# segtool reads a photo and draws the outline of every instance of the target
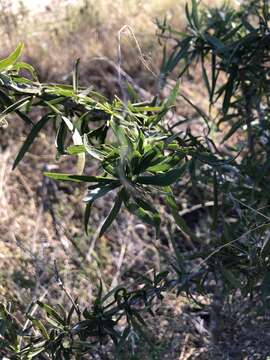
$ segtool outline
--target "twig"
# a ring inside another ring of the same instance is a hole
[[[77,303],[73,298],[71,294],[64,285],[63,281],[59,273],[57,266],[56,260],[54,260],[55,276],[56,276],[57,284],[59,285],[60,289],[64,291],[64,292],[67,296],[73,305],[75,310],[77,313],[79,321],[80,321],[81,317],[81,312],[79,307]]]
[[[185,353],[186,355],[187,346],[190,336],[190,334],[187,334],[185,337],[184,342],[179,358],[179,360],[185,360],[186,358]]]
[[[117,263],[117,270],[115,275],[111,283],[110,290],[111,290],[115,287],[116,287],[119,275],[120,275],[120,271],[123,263],[126,251],[127,245],[127,241],[123,241],[121,245],[121,248]]]

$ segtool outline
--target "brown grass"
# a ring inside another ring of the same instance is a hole
[[[162,52],[156,37],[156,19],[163,20],[165,14],[172,24],[181,30],[185,25],[185,15],[184,6],[186,1],[180,0],[176,4],[175,0],[149,0],[145,1],[131,0],[77,0],[73,6],[69,5],[63,0],[51,0],[51,4],[40,11],[33,12],[27,7],[22,6],[17,9],[17,14],[13,13],[9,5],[10,0],[2,0],[0,4],[0,15],[0,32],[2,43],[2,53],[6,53],[12,50],[20,40],[25,43],[25,58],[36,65],[43,79],[67,81],[76,59],[81,58],[81,81],[86,84],[92,83],[104,88],[105,91],[116,88],[115,69],[105,61],[98,61],[97,58],[106,58],[117,64],[120,46],[122,55],[122,67],[141,85],[146,87],[153,82],[153,74],[144,68],[141,56],[143,54],[145,61],[154,73],[158,73]],[[222,3],[222,0],[205,0],[201,3],[212,5]],[[119,32],[126,24],[132,29],[134,36],[127,29]],[[138,50],[134,37],[136,37],[142,53]]]

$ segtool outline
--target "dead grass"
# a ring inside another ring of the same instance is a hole
[[[120,46],[122,55],[122,67],[138,82],[140,86],[148,88],[154,81],[153,74],[146,70],[142,61],[142,55],[145,61],[154,73],[158,73],[162,52],[155,36],[156,32],[156,19],[163,19],[165,15],[178,28],[182,30],[185,24],[184,0],[180,0],[176,4],[175,0],[149,0],[145,1],[133,0],[77,0],[71,5],[64,0],[51,0],[49,5],[39,11],[34,6],[35,1],[31,3],[35,11],[29,9],[22,1],[14,14],[11,0],[2,0],[0,4],[0,32],[2,43],[2,53],[6,53],[12,50],[20,40],[25,43],[25,58],[36,66],[43,80],[54,80],[69,81],[69,75],[77,58],[81,58],[81,82],[87,84],[92,83],[105,91],[113,93],[117,87],[115,79],[115,69],[105,61],[98,61],[97,58],[106,58],[117,64]],[[219,4],[223,0],[203,0],[203,4]],[[134,36],[127,29],[119,35],[119,31],[126,25],[134,32]],[[135,36],[143,53],[141,54],[138,50],[134,37]]]

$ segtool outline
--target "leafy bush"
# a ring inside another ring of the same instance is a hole
[[[193,0],[191,8],[187,5],[186,10],[188,25],[186,32],[181,34],[166,22],[158,23],[161,41],[175,41],[175,46],[168,52],[168,44],[164,44],[164,54],[159,80],[159,88],[164,86],[177,69],[180,78],[200,64],[203,79],[209,95],[209,115],[179,92],[179,79],[174,85],[168,98],[160,100],[158,95],[148,102],[140,102],[135,90],[128,84],[129,101],[125,102],[117,97],[110,101],[97,92],[80,87],[78,72],[79,62],[74,66],[73,85],[45,84],[40,83],[33,67],[18,60],[24,47],[20,44],[10,56],[0,62],[0,99],[3,109],[1,117],[2,125],[14,111],[31,129],[14,162],[14,168],[18,165],[39,133],[47,123],[53,123],[56,130],[55,139],[57,156],[77,156],[77,174],[44,173],[54,180],[86,183],[84,228],[87,233],[91,209],[95,201],[113,190],[116,194],[114,205],[101,227],[100,236],[107,230],[123,207],[152,227],[158,239],[162,222],[157,199],[173,217],[192,251],[183,253],[177,243],[172,239],[175,255],[170,261],[170,268],[165,272],[155,274],[153,279],[143,277],[139,290],[130,290],[120,286],[104,296],[101,285],[92,309],[81,309],[78,303],[67,291],[58,277],[60,284],[71,301],[71,309],[53,308],[41,301],[36,302],[27,312],[25,325],[21,326],[13,315],[8,305],[1,304],[0,327],[1,355],[24,359],[40,356],[44,358],[79,358],[94,351],[109,339],[115,344],[118,357],[126,343],[133,342],[137,335],[145,335],[143,313],[153,314],[152,307],[156,299],[162,299],[162,293],[177,288],[178,293],[184,291],[192,297],[192,292],[206,293],[221,296],[224,302],[227,295],[241,294],[259,296],[260,304],[269,307],[269,243],[269,196],[265,187],[269,179],[269,124],[268,119],[269,93],[268,89],[269,13],[267,2],[257,2],[251,6],[243,6],[238,12],[226,6],[216,9],[199,9],[197,2]],[[205,220],[207,228],[205,239],[201,239],[180,214],[176,190],[180,179],[186,179],[186,183],[204,208],[207,201],[212,201]],[[208,130],[204,136],[193,135],[190,130],[176,131],[177,123],[169,127],[167,120],[168,113],[172,112],[178,96],[182,96],[204,121]],[[83,173],[87,159],[98,162],[97,173],[93,175]],[[214,141],[212,135],[214,130],[225,126],[227,131],[220,144]],[[31,119],[31,111],[37,108],[44,114],[35,125]],[[241,143],[229,141],[236,132],[241,134]],[[213,282],[217,288],[213,292]]]
[[[214,119],[208,118],[208,124],[228,130],[220,144],[214,147],[215,155],[230,152],[232,159],[226,163],[212,163],[211,170],[213,176],[214,196],[216,200],[216,211],[222,210],[225,215],[214,213],[216,234],[212,234],[214,243],[219,244],[223,248],[212,259],[215,272],[219,267],[224,283],[229,290],[240,289],[247,294],[260,289],[266,299],[268,295],[267,285],[269,270],[268,235],[268,212],[267,207],[269,200],[265,192],[265,186],[268,180],[269,128],[268,118],[269,94],[268,90],[269,8],[267,1],[244,4],[238,12],[225,5],[218,9],[207,9],[200,12],[196,1],[192,1],[192,8],[186,7],[188,26],[186,34],[179,33],[166,23],[158,23],[161,38],[173,39],[176,43],[169,57],[164,47],[164,56],[161,72],[161,79],[166,78],[173,70],[178,69],[181,77],[196,64],[200,66],[203,80],[209,95],[209,103],[210,113],[214,106],[217,114]],[[242,140],[237,143],[228,141],[237,131]],[[228,216],[236,216],[237,222],[236,226],[229,225]],[[265,206],[264,212],[255,210]]]

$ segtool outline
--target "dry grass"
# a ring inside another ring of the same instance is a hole
[[[24,6],[24,0],[15,14],[10,4],[14,3],[9,0],[1,0],[0,5],[2,9],[0,19],[0,30],[3,53],[9,52],[20,41],[25,42],[25,57],[37,67],[43,79],[67,81],[76,59],[81,58],[82,82],[95,84],[106,92],[113,93],[117,87],[114,67],[105,61],[95,59],[100,58],[106,58],[117,64],[120,45],[122,56],[122,67],[143,87],[148,88],[154,82],[153,73],[158,73],[162,52],[156,38],[156,19],[163,19],[165,15],[177,28],[182,29],[185,25],[185,15],[184,6],[186,1],[164,0],[149,0],[145,1],[133,0],[76,0],[73,6],[64,0],[51,0],[49,5],[39,11],[32,12],[28,6]],[[221,0],[203,0],[203,4],[215,5],[224,2]],[[119,31],[126,25],[134,32],[134,37],[127,29],[119,35]],[[143,65],[142,56],[153,72],[147,71]],[[134,40],[135,36],[142,51],[141,55]],[[33,7],[35,2],[31,2]]]
[[[124,25],[128,25],[133,29],[146,57],[153,67],[158,66],[155,58],[156,50],[156,42],[154,38],[156,29],[155,18],[164,16],[166,12],[175,10],[175,2],[171,0],[157,1],[150,0],[145,2],[125,0],[76,1],[76,6],[68,6],[64,0],[55,0],[41,12],[33,15],[29,8],[18,8],[18,17],[10,13],[7,20],[6,16],[2,16],[2,36],[4,40],[6,52],[10,51],[20,40],[26,44],[25,56],[37,65],[45,79],[59,79],[66,76],[72,69],[75,60],[80,56],[82,63],[82,69],[87,70],[83,77],[88,84],[90,79],[100,79],[102,71],[107,72],[108,82],[105,86],[110,86],[110,70],[102,62],[91,64],[95,57],[105,57],[116,62],[119,42],[118,32]],[[136,67],[139,72],[141,66],[138,51],[130,35],[123,32],[121,36],[121,44],[124,55],[125,67],[132,70]],[[4,9],[7,13],[9,9],[6,5]]]

